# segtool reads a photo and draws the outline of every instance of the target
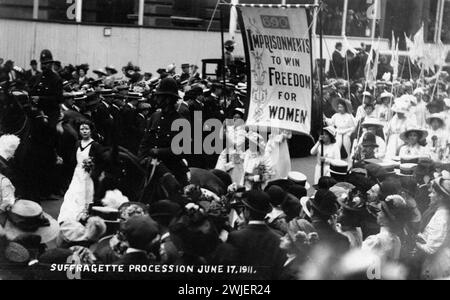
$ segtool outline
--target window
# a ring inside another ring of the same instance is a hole
[[[372,24],[373,20],[369,19],[367,15],[367,10],[372,4],[368,4],[366,0],[348,0],[348,6],[346,22],[346,36],[362,37],[366,37],[370,36],[371,32]],[[378,14],[382,14],[382,11],[379,11]]]
[[[323,0],[324,5],[323,18],[323,33],[326,35],[341,35],[342,28],[343,6],[343,0]],[[321,26],[317,26],[318,30]]]
[[[0,0],[0,18],[5,18],[9,17],[14,16],[14,18],[25,19],[32,19],[33,15],[33,0]]]

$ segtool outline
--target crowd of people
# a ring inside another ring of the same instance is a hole
[[[225,82],[203,79],[194,65],[182,64],[182,74],[177,74],[174,63],[158,70],[156,77],[131,63],[122,68],[122,74],[113,66],[95,70],[96,78],[88,78],[89,65],[62,66],[47,49],[40,56],[40,72],[34,60],[28,72],[9,61],[0,65],[1,103],[3,112],[0,116],[0,278],[69,279],[206,279],[434,279],[450,277],[450,170],[448,130],[450,126],[449,75],[444,73],[416,80],[379,80],[373,85],[364,80],[327,79],[323,86],[323,109],[323,131],[310,153],[318,158],[314,178],[308,178],[306,170],[292,170],[288,144],[293,132],[271,128],[265,133],[245,126],[245,113],[248,106],[246,76],[229,76]],[[200,123],[200,142],[205,141],[212,129],[206,119],[221,121],[220,135],[226,146],[217,153],[190,151],[178,155],[172,144],[178,133],[172,126],[180,118],[192,125],[192,139],[196,139],[195,123]],[[209,274],[187,273],[176,267],[201,265],[252,266],[251,272]],[[106,266],[170,266],[174,272],[137,272],[127,268],[125,272],[89,272],[95,267]],[[53,197],[63,200],[59,213],[53,217],[41,205]],[[51,270],[54,264],[76,264],[89,267],[79,272]],[[228,42],[229,57],[234,45]],[[20,116],[17,123],[10,116]]]

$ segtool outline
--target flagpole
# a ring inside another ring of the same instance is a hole
[[[322,0],[318,9],[319,9],[319,25],[320,47],[320,65],[319,80],[320,100],[320,104],[319,108],[320,112],[320,122],[321,136],[325,135],[324,134],[323,110],[323,70],[322,66],[323,58],[323,24],[322,4]],[[325,163],[322,159],[321,162],[321,177],[325,176],[324,175],[324,171]],[[323,158],[324,154],[324,143],[321,139],[321,158]]]

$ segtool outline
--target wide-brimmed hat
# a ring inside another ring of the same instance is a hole
[[[318,183],[312,186],[317,190],[320,189],[328,189],[333,186],[337,183],[337,180],[335,178],[327,176],[322,176],[324,177],[319,178]]]
[[[418,127],[410,127],[404,132],[400,134],[400,139],[404,141],[405,143],[407,140],[407,138],[410,133],[415,132],[419,134],[419,141],[424,141],[428,135],[428,131]]]
[[[371,93],[367,91],[366,91],[362,93],[363,98],[368,98],[373,99],[373,97],[372,93]]]
[[[130,245],[130,247],[136,248],[141,250],[145,250],[149,245],[157,236],[159,232],[158,224],[149,216],[145,215],[136,215],[121,223],[120,230]]]
[[[155,95],[169,95],[178,98],[182,98],[179,96],[178,89],[178,85],[176,81],[172,78],[171,77],[167,77],[167,78],[162,79],[158,87],[157,87]]]
[[[45,49],[41,51],[40,58],[40,63],[43,64],[49,63],[53,63],[55,62],[53,58],[53,56],[50,50],[46,49]]]
[[[445,196],[446,196],[445,199],[450,199],[450,173],[447,171],[443,171],[433,182],[433,187],[434,187],[436,191]]]
[[[336,130],[333,126],[330,126],[323,128],[323,130],[329,133],[333,140],[334,139],[335,141],[336,136],[337,132],[336,134]]]
[[[106,70],[100,69],[95,69],[97,70],[93,70],[93,73],[101,76],[105,76],[107,75],[105,71]]]
[[[399,169],[395,169],[395,173],[399,176],[406,177],[413,177],[415,173],[415,171],[418,165],[414,163],[403,163],[405,164],[400,164],[400,165]]]
[[[403,101],[396,101],[399,99],[397,99],[392,107],[392,111],[398,113],[408,114],[409,112],[409,107],[408,103],[407,103]]]
[[[4,227],[4,230],[8,239],[13,240],[19,236],[25,234],[31,234],[40,236],[43,243],[47,243],[55,239],[59,233],[59,227],[57,221],[49,215],[43,211],[42,207],[35,202],[27,200],[17,200],[7,213],[7,220]]]
[[[435,113],[433,114],[432,114],[426,118],[426,122],[429,124],[431,124],[432,120],[439,120],[441,123],[441,127],[445,126],[445,117],[440,113]]]
[[[338,112],[338,106],[339,104],[343,104],[345,108],[347,113],[352,113],[353,109],[351,102],[349,100],[341,98],[333,98],[331,102],[332,108],[336,111],[334,112]]]
[[[336,198],[335,194],[328,190],[318,190],[315,195],[313,199],[310,199],[311,206],[320,213],[325,216],[330,216],[334,214],[338,211],[339,205]]]
[[[176,217],[181,212],[182,208],[180,205],[172,201],[168,200],[161,200],[149,206],[149,214],[152,218],[157,217],[165,216],[170,217]]]
[[[288,173],[288,180],[289,180],[294,183],[305,187],[307,190],[310,189],[311,186],[310,185],[307,181],[307,176],[304,174],[300,172],[294,171],[292,171]]]
[[[363,128],[374,127],[381,127],[385,126],[378,120],[380,119],[374,118],[365,118],[365,119],[361,125]]]
[[[268,194],[262,191],[252,190],[248,192],[246,192],[243,196],[242,203],[249,209],[262,214],[267,214],[271,212],[272,211],[272,207],[270,203],[270,198]]]
[[[305,196],[300,199],[300,203],[303,211],[310,219],[312,216],[310,200],[310,197]]]
[[[415,213],[413,207],[409,206],[407,201],[403,197],[399,195],[390,195],[383,201],[382,201],[380,206],[381,210],[384,214],[390,221],[395,222],[404,223],[417,221],[417,213]]]
[[[340,205],[342,207],[348,210],[354,211],[358,211],[363,208],[364,204],[364,202],[359,197],[359,201],[351,196],[351,192],[356,188],[353,184],[345,182],[340,182],[330,188],[330,191],[336,195],[337,201]]]
[[[392,93],[385,91],[382,93],[381,92],[380,99],[389,98],[393,98],[394,96]]]
[[[111,64],[110,66],[107,66],[106,65],[105,70],[109,70],[110,71],[114,74],[118,73],[117,69],[113,66]]]

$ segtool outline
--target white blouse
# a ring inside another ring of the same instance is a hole
[[[379,234],[370,236],[366,238],[362,244],[362,250],[368,250],[372,251],[377,254],[381,258],[391,260],[398,260],[400,255],[401,247],[401,242],[399,237],[383,227],[381,227]]]
[[[429,154],[426,148],[418,144],[414,145],[416,146],[404,145],[400,148],[399,155],[401,157],[429,157]]]
[[[436,253],[442,246],[450,247],[449,242],[448,236],[450,217],[450,212],[446,209],[440,206],[437,210],[426,227],[425,228],[423,233],[418,235],[423,238],[426,244],[420,244],[420,248],[426,253],[431,255]],[[444,243],[447,242],[447,244]]]
[[[343,135],[347,134],[351,134],[354,130],[356,126],[355,117],[354,119],[353,115],[347,113],[343,114],[339,113],[337,113],[333,115],[331,119],[326,119],[328,125],[336,127],[336,130],[337,134],[341,134]]]

